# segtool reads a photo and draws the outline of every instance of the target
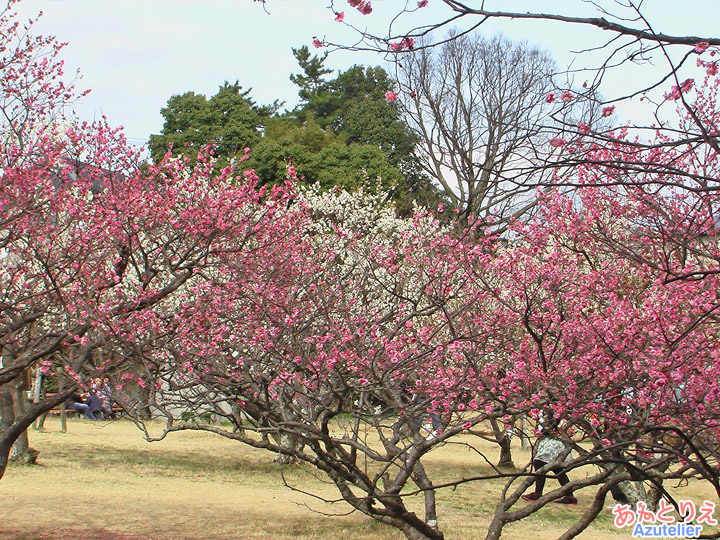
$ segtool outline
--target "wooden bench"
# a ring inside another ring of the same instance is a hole
[[[64,402],[56,405],[45,414],[52,416],[60,416],[64,407]],[[72,416],[79,415],[78,411],[72,409],[64,408],[65,412],[68,417]],[[48,392],[43,399],[51,399],[56,397],[57,393],[52,392]]]

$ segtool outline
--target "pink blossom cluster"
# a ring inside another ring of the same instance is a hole
[[[687,94],[693,87],[695,82],[693,78],[688,78],[678,85],[673,85],[670,92],[665,95],[666,99],[675,101],[681,98],[682,94]]]
[[[405,50],[414,50],[415,40],[411,37],[405,37],[400,41],[396,43],[390,43],[390,49],[395,52],[399,52]]]
[[[359,0],[348,0],[348,2],[351,6],[355,8],[364,15],[369,15],[372,11],[371,1]]]

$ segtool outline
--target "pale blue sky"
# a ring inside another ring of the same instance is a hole
[[[114,125],[122,125],[133,142],[141,143],[162,128],[162,118],[159,112],[171,95],[191,90],[211,96],[225,80],[238,81],[246,88],[253,87],[252,97],[261,104],[283,99],[291,107],[297,101],[297,89],[288,79],[290,73],[299,71],[290,48],[311,43],[313,35],[351,44],[356,39],[350,29],[334,21],[326,0],[267,0],[267,14],[259,3],[249,0],[23,0],[20,6],[22,15],[28,17],[42,10],[44,15],[37,27],[43,34],[52,34],[69,43],[63,54],[69,72],[79,67],[84,75],[78,86],[93,90],[76,109],[85,120],[104,113]],[[586,28],[573,28],[565,25],[522,22],[506,22],[483,26],[483,32],[490,35],[500,30],[512,39],[527,39],[548,48],[562,67],[572,60],[571,50],[598,43],[609,34]],[[720,0],[688,0],[683,3],[669,0],[645,0],[644,11],[659,31],[677,34],[718,35],[717,25],[720,20]],[[373,0],[374,14],[363,17],[342,0],[335,3],[346,12],[346,21],[383,33],[393,10],[404,4],[403,0]],[[578,10],[588,12],[589,5],[579,0],[495,0],[499,9]],[[335,69],[346,69],[354,64],[383,65],[382,57],[366,53],[333,52],[327,64]],[[645,71],[664,68],[661,61],[658,67],[619,72],[608,79],[605,95],[621,92],[630,80],[644,76]],[[431,7],[417,11],[406,24],[430,22],[443,14],[440,0],[430,0]],[[631,104],[617,110],[626,117],[637,112]]]

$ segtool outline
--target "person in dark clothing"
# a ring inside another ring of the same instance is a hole
[[[80,395],[74,392],[65,402],[65,408],[70,410],[74,410],[80,413],[82,413],[84,418],[93,420],[97,419],[93,413],[90,407],[85,403]]]
[[[537,444],[533,458],[532,465],[536,472],[551,463],[548,473],[552,471],[562,487],[569,483],[569,479],[564,471],[565,465],[572,460],[567,444],[560,438],[557,421],[553,421],[549,427],[543,430],[542,437]],[[546,478],[545,474],[536,477],[536,483],[534,492],[527,495],[522,495],[523,500],[536,501],[542,496]],[[576,505],[578,501],[571,492],[554,502],[562,504]]]
[[[95,419],[100,420],[104,419],[103,405],[100,399],[97,395],[93,393],[89,393],[86,402],[86,404],[89,408],[94,418]]]

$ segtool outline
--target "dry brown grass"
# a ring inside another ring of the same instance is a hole
[[[69,433],[60,433],[58,420],[48,419],[45,433],[31,431],[31,445],[40,450],[40,465],[32,467],[11,466],[0,483],[0,540],[142,540],[279,540],[302,539],[327,540],[400,540],[404,537],[398,531],[359,514],[328,517],[317,513],[347,514],[348,507],[342,503],[329,506],[283,486],[278,466],[271,464],[271,455],[207,433],[184,432],[158,443],[146,443],[134,425],[126,421],[107,422],[69,421]],[[448,539],[479,540],[483,537],[502,483],[493,481],[463,485],[439,494],[439,522]],[[590,494],[578,493],[579,507],[551,505],[524,522],[507,527],[503,538],[520,540],[556,538],[590,502]],[[476,475],[488,469],[478,456],[457,445],[446,445],[430,453],[426,464],[434,476]],[[287,481],[301,489],[335,498],[335,491],[303,466],[285,467]],[[614,529],[610,513],[606,511],[581,538],[594,539],[630,538],[631,531]],[[679,497],[700,500],[711,495],[701,484],[675,489]],[[529,460],[529,452],[515,449],[516,463]],[[415,499],[419,510],[422,502],[419,496]]]

